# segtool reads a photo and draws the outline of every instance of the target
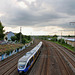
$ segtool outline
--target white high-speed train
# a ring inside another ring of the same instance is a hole
[[[30,69],[35,61],[39,55],[40,53],[40,49],[42,45],[42,42],[39,43],[39,44],[30,51],[25,54],[27,55],[25,55],[18,60],[18,72],[19,74],[23,73],[27,73]]]

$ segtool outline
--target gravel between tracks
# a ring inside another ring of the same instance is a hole
[[[39,57],[33,66],[31,70],[28,75],[74,75],[73,71],[72,70],[64,59],[63,57],[59,52],[53,45],[52,47],[53,44],[47,41],[43,41],[43,48],[41,49],[41,53]]]

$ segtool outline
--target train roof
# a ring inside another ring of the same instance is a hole
[[[27,59],[32,55],[30,54],[26,55],[25,55],[19,59],[19,63],[21,61],[27,61]]]
[[[26,53],[26,55],[29,54],[33,54],[33,51],[30,51]]]

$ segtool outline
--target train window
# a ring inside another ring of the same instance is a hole
[[[30,60],[30,64],[33,60],[33,56]]]
[[[31,64],[31,60],[30,58],[30,62]]]
[[[28,62],[26,67],[28,67],[30,65],[30,61]]]
[[[18,65],[19,68],[22,69],[25,67],[26,63],[27,62],[19,62]]]
[[[27,63],[25,62],[19,62],[18,65],[25,65]]]
[[[36,51],[35,58],[37,56],[37,52]]]
[[[28,62],[26,67],[30,66],[29,65]]]
[[[33,58],[32,56],[32,60],[33,62]]]
[[[36,52],[34,56],[36,59]]]
[[[34,56],[35,58],[36,59],[37,54],[36,52]]]

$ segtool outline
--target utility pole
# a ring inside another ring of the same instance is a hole
[[[62,43],[62,29],[61,31],[61,45]]]
[[[62,45],[62,32],[63,31],[65,30],[60,30],[59,30],[61,33],[60,35],[61,41],[60,41]]]
[[[22,28],[21,30],[22,27],[20,27],[20,44],[22,42],[21,39],[22,38],[21,35],[22,37],[21,32]]]
[[[75,50],[75,26],[74,28],[74,52]],[[70,22],[70,25],[75,25],[75,22]]]

